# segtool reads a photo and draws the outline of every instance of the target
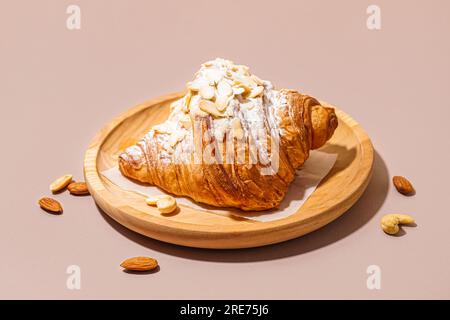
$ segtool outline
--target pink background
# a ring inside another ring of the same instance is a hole
[[[0,5],[0,87],[2,158],[0,245],[0,298],[236,298],[292,299],[315,298],[450,298],[450,213],[448,209],[450,88],[450,1],[360,1],[113,1],[109,0],[33,1],[1,0]],[[41,196],[48,195],[48,185],[56,177],[69,171],[81,180],[84,152],[96,131],[116,115],[135,104],[156,96],[181,89],[203,62],[218,56],[251,66],[254,73],[280,87],[295,88],[334,104],[353,116],[368,132],[376,149],[374,177],[360,201],[343,217],[314,233],[279,245],[240,251],[213,251],[185,248],[151,240],[125,229],[100,212],[90,197],[76,198],[66,193],[54,196],[64,204],[63,216],[52,216],[41,211],[36,203]],[[417,219],[417,228],[407,228],[401,237],[386,236],[379,228],[381,215],[395,212],[411,214]],[[145,255],[157,258],[162,266],[157,273],[141,275],[123,273],[119,265],[122,260],[135,255]],[[392,175],[406,175],[415,184],[417,195],[405,198],[393,189],[390,182]],[[366,28],[366,7],[371,4],[380,5],[382,15],[382,30],[372,32]],[[69,4],[79,4],[82,14],[81,30],[69,31],[66,27],[66,9]],[[66,268],[73,264],[81,266],[81,290],[68,290]],[[368,290],[366,268],[373,263],[381,268],[381,290]]]

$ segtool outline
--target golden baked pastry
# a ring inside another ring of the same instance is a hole
[[[334,109],[321,106],[316,99],[293,90],[275,90],[269,81],[264,81],[250,73],[248,67],[219,58],[203,64],[192,82],[188,82],[186,95],[172,104],[169,118],[163,123],[155,126],[136,144],[126,149],[119,157],[119,168],[123,175],[137,181],[157,186],[174,195],[187,196],[198,202],[220,207],[233,207],[245,210],[264,210],[276,207],[280,204],[295,176],[295,172],[308,158],[310,150],[319,148],[331,137],[338,124]]]

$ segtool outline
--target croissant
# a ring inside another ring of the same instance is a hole
[[[202,64],[193,81],[187,83],[187,93],[180,99],[172,103],[170,115],[164,123],[155,126],[136,144],[126,149],[119,157],[119,169],[124,176],[140,182],[154,185],[174,195],[189,197],[198,202],[219,207],[233,207],[248,211],[257,211],[275,208],[281,203],[296,172],[308,158],[310,150],[319,148],[331,137],[339,122],[332,108],[323,107],[315,98],[287,89],[275,90],[269,81],[264,81],[251,74],[248,67],[219,58]]]

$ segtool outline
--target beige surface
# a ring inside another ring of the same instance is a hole
[[[0,88],[2,155],[0,162],[3,173],[0,234],[0,297],[53,298],[441,298],[450,298],[450,216],[448,208],[449,151],[450,85],[450,3],[446,1],[375,1],[382,9],[382,30],[370,32],[366,27],[368,1],[239,1],[232,5],[211,1],[76,1],[82,8],[82,30],[69,32],[65,26],[65,8],[73,1],[0,1]],[[339,106],[358,121],[370,135],[376,149],[374,176],[362,198],[348,213],[327,226],[302,238],[266,248],[227,252],[187,249],[150,240],[126,230],[99,212],[90,197],[75,198],[66,193],[55,196],[65,207],[64,215],[52,216],[42,212],[35,202],[48,192],[48,183],[68,171],[81,179],[84,152],[96,131],[124,109],[154,96],[181,89],[202,61],[222,56],[251,66],[255,74],[273,81],[277,87],[291,87],[305,91]],[[385,235],[378,226],[381,215],[394,212],[407,213],[415,217],[418,225],[399,238]],[[141,276],[123,273],[118,263],[133,255],[148,255],[157,258],[162,268],[158,273]],[[413,182],[418,194],[404,198],[390,184],[391,175],[405,175]],[[71,291],[66,288],[66,267],[73,264],[80,265],[82,273],[82,289]],[[366,268],[374,263],[382,270],[381,290],[368,290]]]
[[[155,98],[124,112],[107,124],[99,131],[86,152],[84,163],[84,175],[92,195],[98,205],[104,212],[124,226],[141,234],[170,243],[200,248],[224,249],[249,248],[286,241],[316,230],[339,217],[359,199],[369,182],[373,166],[373,149],[369,138],[357,122],[334,106],[322,102],[325,107],[333,107],[339,120],[339,125],[332,137],[320,150],[338,155],[334,166],[305,204],[289,217],[271,222],[259,222],[237,218],[225,210],[222,215],[197,210],[181,204],[175,214],[162,216],[157,208],[146,205],[143,196],[125,191],[102,177],[100,173],[117,165],[119,155],[128,145],[130,140],[136,141],[146,134],[149,128],[166,120],[169,114],[170,103],[184,95],[183,91],[179,94],[170,94]]]

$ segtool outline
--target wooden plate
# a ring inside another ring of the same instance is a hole
[[[373,149],[369,138],[357,122],[340,110],[336,109],[339,125],[333,137],[322,149],[339,154],[333,168],[306,202],[295,214],[280,220],[269,222],[259,222],[235,217],[203,212],[181,205],[178,213],[170,216],[161,216],[157,209],[146,205],[143,196],[122,190],[102,177],[99,173],[116,165],[119,153],[142,137],[152,125],[163,122],[169,114],[169,103],[182,96],[180,92],[151,100],[135,107],[117,117],[104,127],[93,140],[85,155],[84,170],[86,182],[92,195],[99,206],[110,216],[125,227],[152,238],[167,242],[186,246],[218,249],[256,247],[280,242],[300,236],[315,230],[336,219],[353,205],[364,191],[370,179],[373,165]]]

